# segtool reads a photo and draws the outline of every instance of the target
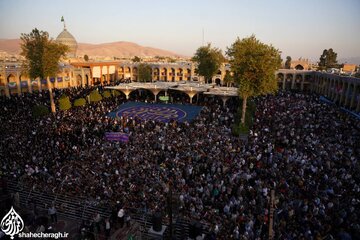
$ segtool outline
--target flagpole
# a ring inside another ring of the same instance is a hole
[[[63,22],[64,26],[64,30],[66,30],[66,26],[65,21],[63,16],[62,15],[61,22]]]

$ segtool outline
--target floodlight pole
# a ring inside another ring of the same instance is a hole
[[[275,190],[271,190],[270,208],[270,212],[269,225],[269,240],[275,239],[274,238],[273,222],[275,207]]]

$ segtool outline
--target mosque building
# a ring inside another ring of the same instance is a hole
[[[62,32],[57,36],[56,41],[63,44],[68,46],[69,48],[69,52],[67,53],[67,57],[71,58],[75,58],[76,56],[77,46],[77,42],[73,35],[67,30],[65,22],[63,16],[62,19],[61,19],[64,24],[64,27]]]

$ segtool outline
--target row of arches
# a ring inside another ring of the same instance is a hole
[[[164,67],[158,67],[156,66],[151,68],[152,72],[151,73],[152,79],[148,80],[159,81],[173,81],[171,82],[182,81],[199,80],[198,76],[195,75],[197,69],[188,68]],[[120,66],[117,73],[119,79],[129,79],[133,81],[138,81],[138,66]],[[213,77],[212,79],[208,79],[206,83],[215,83],[219,85],[223,84],[223,79],[227,71],[219,69]]]
[[[326,97],[338,105],[353,111],[360,112],[360,80],[356,78],[346,77],[341,76],[337,75],[318,72],[312,71],[305,71],[289,70],[283,69],[276,72],[276,76],[278,80],[279,88],[285,90],[313,91]]]
[[[237,99],[237,97],[231,96],[208,95],[201,92],[196,92],[190,91],[183,89],[147,89],[142,87],[134,89],[125,89],[127,88],[116,89],[127,99],[140,99],[150,101],[156,101],[154,102],[163,101],[160,97],[165,96],[169,97],[167,101],[173,102],[173,100],[178,101],[182,99],[183,103],[192,103],[197,102],[201,99],[210,99],[220,101],[222,102],[224,107],[230,101]]]
[[[7,84],[11,82],[16,82],[18,77],[19,81],[25,81],[30,78],[27,75],[23,74],[22,74],[17,77],[17,75],[12,73],[11,73],[6,76],[5,76],[2,74],[0,74],[0,83],[3,85]]]
[[[171,68],[163,67],[151,67],[152,71],[151,73],[152,79],[148,79],[150,80],[161,81],[174,81],[191,80],[192,78],[192,72],[191,68],[179,68],[169,67]],[[121,79],[129,79],[135,81],[139,80],[138,79],[138,67],[136,66],[130,67],[132,66],[122,66],[118,68],[118,77]]]
[[[314,91],[323,95],[335,103],[341,106],[351,110],[355,110],[356,112],[360,112],[360,83],[359,79],[352,78],[340,77],[335,75],[325,74],[327,75],[321,74],[316,74],[314,81]]]
[[[41,91],[48,88],[48,83],[51,88],[67,88],[75,85],[77,83],[72,83],[71,79],[68,72],[63,72],[59,76],[51,78],[49,83],[44,79],[31,79],[28,75],[17,72],[12,72],[6,73],[0,73],[0,95],[6,95],[8,96],[12,94],[19,94],[29,92],[37,91]]]
[[[311,72],[303,73],[295,73],[298,71],[288,72],[283,72],[279,71],[276,75],[278,80],[279,85],[279,89],[286,90],[295,90],[306,91],[310,91],[311,85],[313,78],[312,74]]]
[[[76,82],[77,86],[93,85],[93,79],[92,81],[88,74],[85,74],[84,77],[80,74],[79,73],[76,77]],[[103,77],[106,81],[106,75],[103,75]]]

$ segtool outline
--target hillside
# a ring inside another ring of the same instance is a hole
[[[155,56],[178,57],[182,55],[180,55],[166,50],[148,47],[141,46],[135,43],[121,41],[117,42],[98,44],[78,43],[77,55],[81,57],[86,54],[90,57],[100,56],[119,57],[130,57],[134,56],[145,57]],[[6,52],[10,54],[20,54],[20,39],[0,39],[0,51]]]
[[[77,53],[78,56],[82,56],[86,54],[90,56],[106,56],[125,57],[138,56],[142,57],[153,56],[158,56],[177,57],[181,55],[172,52],[156,48],[148,47],[141,46],[135,43],[130,42],[126,42],[120,41],[122,42],[116,42],[99,44],[95,44],[79,43]]]
[[[19,54],[20,52],[20,39],[0,39],[0,51],[3,51],[10,54]]]

